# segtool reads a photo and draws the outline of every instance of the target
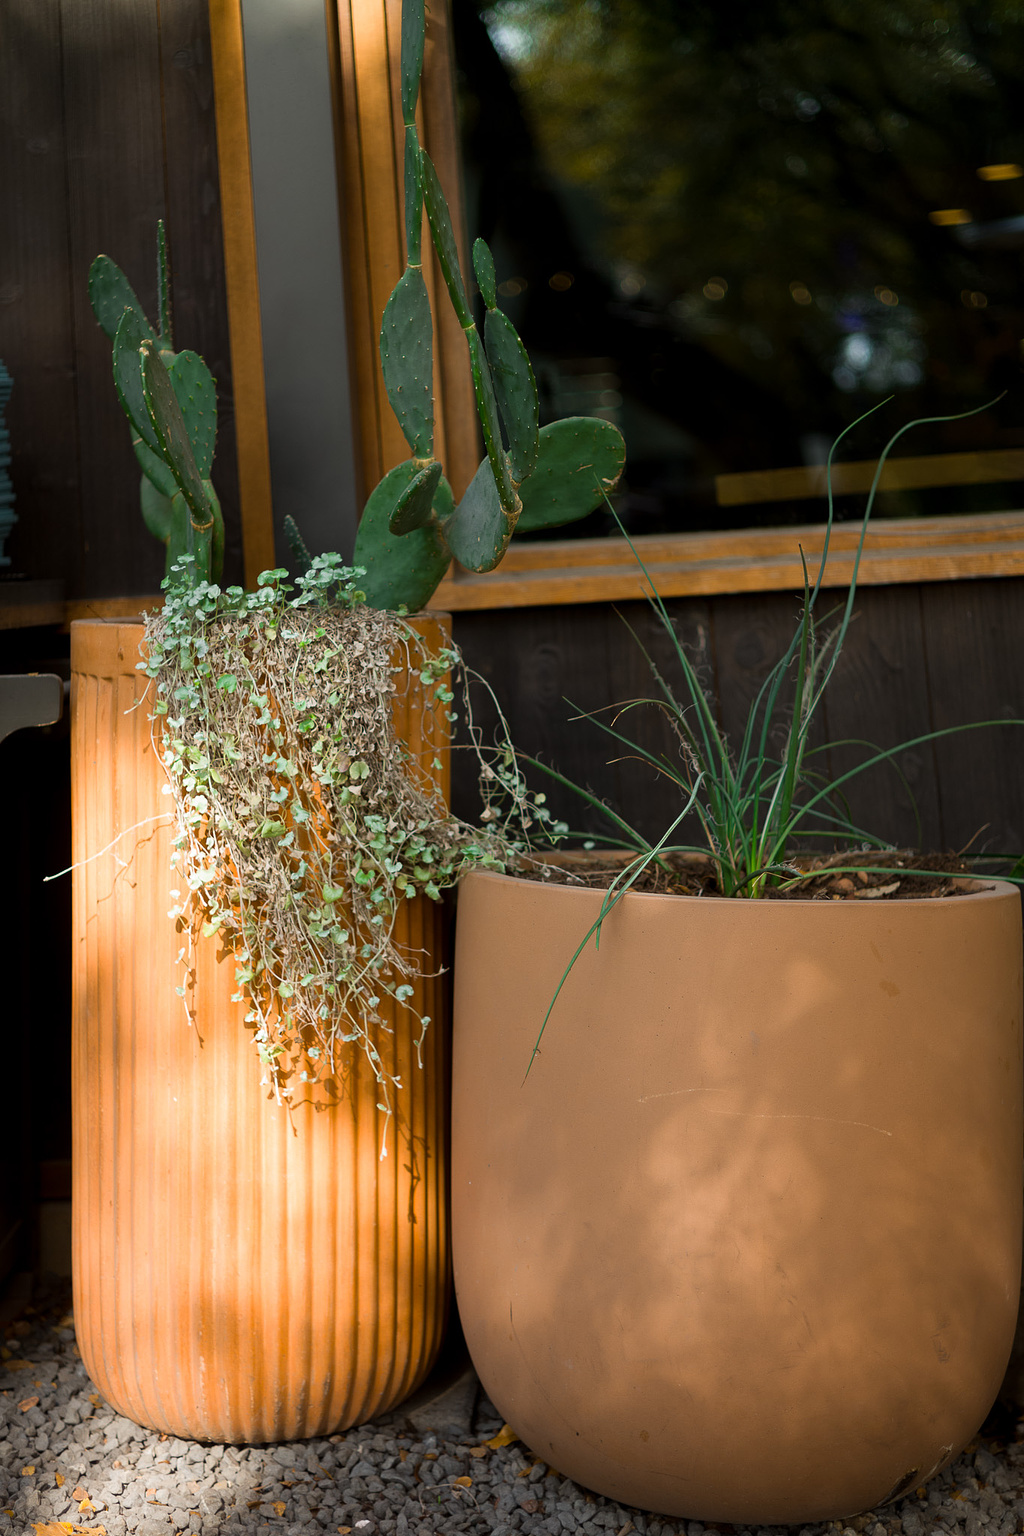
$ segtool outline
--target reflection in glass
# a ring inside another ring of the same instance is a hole
[[[1024,448],[1021,339],[1024,334],[1024,7],[1014,0],[739,0],[728,6],[689,0],[453,0],[470,229],[493,244],[503,302],[534,356],[546,413],[584,412],[613,418],[625,433],[630,457],[619,509],[637,533],[809,521],[821,515],[816,500],[719,505],[716,475],[820,462],[839,429],[889,394],[897,398],[849,442],[847,457],[869,458],[894,428],[914,416],[963,411],[1007,391],[992,411],[962,422],[918,429],[899,449],[912,456]],[[888,493],[878,512],[898,516],[1010,508],[1020,503],[1012,463],[1001,482]],[[599,512],[573,532],[600,533],[608,520]]]

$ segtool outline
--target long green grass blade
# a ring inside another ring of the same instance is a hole
[[[613,881],[605,894],[599,914],[574,952],[550,1002],[532,1051],[524,1078],[524,1084],[540,1050],[541,1042],[557,1000],[576,963],[592,936],[596,939],[595,948],[599,946],[601,929],[606,918],[662,849],[675,829],[688,813],[699,788],[699,779],[686,805],[658,843],[631,863]]]
[[[890,760],[898,754],[918,746],[970,731],[989,727],[1010,726],[1024,726],[1024,718],[995,718],[947,727],[915,737],[899,743],[891,748],[879,751],[866,761],[848,770],[832,781],[829,787],[818,792],[800,808],[788,831],[790,835],[799,823],[799,819],[841,785],[850,781],[877,764]]]
[[[616,812],[599,798],[542,761],[527,754],[518,753],[520,760],[542,771],[555,781],[574,792],[585,802],[602,812],[627,838],[630,845],[644,851],[649,851],[652,845]]]

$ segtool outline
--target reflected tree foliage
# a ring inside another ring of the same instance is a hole
[[[1007,0],[738,0],[728,6],[692,0],[454,0],[471,222],[494,243],[506,301],[563,405],[575,387],[583,407],[617,414],[631,449],[626,509],[637,528],[716,526],[726,514],[714,504],[713,476],[724,471],[814,462],[840,427],[887,394],[898,400],[860,433],[854,452],[867,457],[891,424],[915,415],[964,410],[1006,390],[1002,404],[972,421],[920,431],[903,451],[921,453],[1024,444],[1021,380],[1024,236],[1024,5]],[[932,495],[928,503],[893,498],[880,510],[901,513],[1013,504],[1005,487]],[[811,515],[805,507],[770,509],[766,522]]]

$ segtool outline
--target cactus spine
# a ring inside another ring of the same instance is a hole
[[[192,350],[174,354],[170,291],[170,277],[163,220],[157,225],[158,332],[153,331],[137,297],[122,271],[105,255],[97,256],[89,272],[89,295],[97,321],[111,341],[115,389],[132,431],[132,445],[141,469],[140,506],[147,529],[167,546],[166,571],[185,553],[194,555],[193,579],[219,580],[223,564],[224,530],[219,501],[210,479],[216,439],[217,408],[215,384],[203,360]]]

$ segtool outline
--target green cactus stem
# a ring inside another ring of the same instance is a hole
[[[88,278],[89,297],[96,319],[109,339],[113,341],[125,309],[133,311],[147,334],[155,339],[154,334],[146,321],[142,307],[133,289],[123,273],[109,257],[99,254],[91,265]]]
[[[396,535],[404,535],[424,526],[431,520],[434,502],[442,474],[442,467],[439,461],[431,460],[420,468],[400,495],[389,518],[389,530]]]
[[[159,319],[159,337],[163,349],[171,349],[173,345],[173,331],[170,292],[170,275],[164,222],[161,218],[157,224],[157,276]]]
[[[485,306],[489,311],[497,307],[496,273],[492,254],[484,239],[478,237],[474,243],[472,255],[474,270]]]
[[[517,527],[524,532],[561,525],[579,519],[595,509],[617,485],[625,464],[625,444],[615,425],[598,418],[574,417],[552,423],[541,429],[538,459],[535,470],[521,488],[522,511]]]
[[[185,425],[187,436],[201,476],[205,479],[211,473],[216,441],[217,419],[216,388],[211,374],[202,358],[193,351],[187,349],[178,353],[167,364],[167,370]]]
[[[181,554],[199,550],[198,572],[218,580],[223,565],[224,531],[219,501],[210,480],[216,441],[217,417],[216,386],[207,366],[194,351],[174,353],[167,240],[162,220],[157,225],[157,271],[159,335],[151,328],[131,284],[110,257],[99,255],[89,271],[89,295],[98,323],[111,340],[115,389],[132,431],[132,446],[141,469],[140,506],[146,528],[166,546],[167,573]]]
[[[167,477],[171,487],[170,494],[161,493],[150,477],[144,474],[140,483],[140,506],[144,522],[149,532],[167,546],[171,537],[173,518],[172,500],[177,491],[173,478],[167,470]]]
[[[434,516],[428,525],[401,536],[392,533],[389,526],[391,516],[403,493],[423,468],[414,459],[400,464],[387,473],[371,494],[364,509],[357,532],[353,563],[366,571],[360,582],[368,603],[375,607],[396,609],[402,606],[414,612],[427,602],[447,570],[451,555],[437,528],[452,515],[453,503],[451,489],[443,478],[439,481],[434,499]]]
[[[504,556],[511,534],[509,522],[504,515],[489,459],[485,458],[481,463],[455,512],[442,526],[443,537],[452,555],[466,568],[475,572],[484,572],[494,569]]]
[[[135,309],[125,307],[115,334],[113,352],[113,365],[115,388],[119,402],[135,434],[156,457],[163,459],[158,438],[147,411],[143,388],[140,357],[143,342],[155,347],[156,342],[148,326]]]
[[[535,468],[539,447],[539,405],[537,385],[526,349],[512,323],[499,308],[488,308],[485,323],[485,347],[490,364],[495,396],[508,439],[508,454],[513,481],[520,487],[528,478]]]
[[[525,530],[562,524],[586,515],[617,484],[626,456],[621,436],[612,424],[592,418],[574,418],[540,429],[537,385],[527,352],[511,320],[498,307],[494,259],[484,240],[473,244],[473,267],[486,310],[482,337],[474,320],[459,257],[450,211],[434,165],[419,143],[416,112],[424,54],[424,0],[403,0],[401,88],[405,143],[405,210],[407,267],[387,302],[381,326],[381,361],[386,393],[414,457],[389,472],[371,494],[358,529],[355,560],[367,569],[367,597],[371,604],[417,608],[430,599],[452,556],[473,572],[491,571],[502,559],[517,525]],[[432,381],[433,319],[421,265],[423,210],[447,294],[467,340],[474,393],[486,454],[457,508],[434,452]]]
[[[209,580],[219,575],[212,563],[215,546],[223,543],[222,532],[214,526],[222,520],[216,499],[209,494],[192,446],[182,411],[177,399],[169,371],[158,353],[155,342],[147,338],[140,346],[142,388],[145,406],[157,444],[157,451],[172,472],[178,489],[172,500],[172,526],[185,522],[185,548],[195,559],[195,573],[198,580]],[[172,535],[171,545],[181,542]]]
[[[385,386],[390,403],[413,454],[419,458],[430,458],[433,453],[434,421],[433,403],[432,320],[429,300],[421,266],[409,265],[392,292],[385,309],[380,332],[380,351]]]

